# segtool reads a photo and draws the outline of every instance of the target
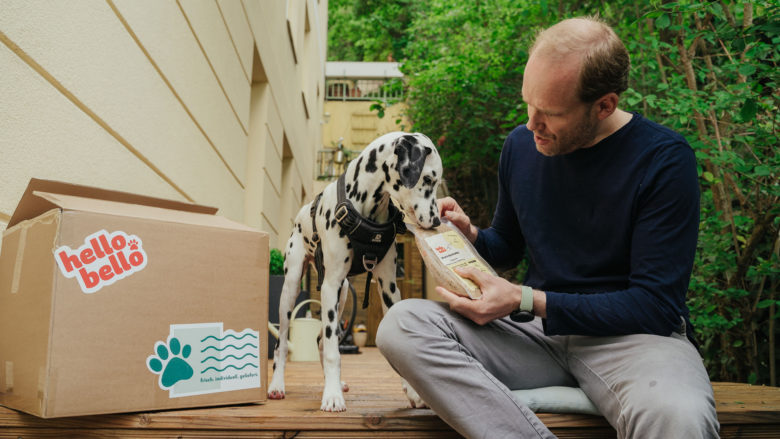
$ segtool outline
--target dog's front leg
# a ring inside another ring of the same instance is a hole
[[[322,362],[325,381],[322,398],[321,411],[337,412],[346,410],[340,374],[340,361],[339,344],[337,332],[338,322],[339,295],[344,279],[332,276],[326,267],[325,279],[321,289],[322,337]]]

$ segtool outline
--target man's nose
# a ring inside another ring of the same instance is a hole
[[[543,121],[541,120],[541,116],[539,112],[534,110],[530,107],[528,109],[528,121],[526,125],[529,130],[534,131],[538,130],[543,127]]]

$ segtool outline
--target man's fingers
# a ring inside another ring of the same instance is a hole
[[[466,266],[466,267],[455,268],[456,273],[462,277],[472,280],[476,284],[481,287],[485,280],[489,278],[488,274],[474,267]]]

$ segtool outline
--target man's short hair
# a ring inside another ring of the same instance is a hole
[[[528,55],[537,50],[546,50],[545,54],[562,57],[573,54],[580,54],[583,60],[581,69],[578,96],[583,102],[590,103],[610,92],[614,92],[619,95],[628,88],[628,77],[630,65],[629,55],[623,43],[610,26],[598,18],[590,16],[564,20],[538,33]]]

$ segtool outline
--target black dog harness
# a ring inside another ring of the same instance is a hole
[[[348,237],[354,255],[348,276],[353,276],[368,272],[363,305],[364,310],[368,305],[369,290],[374,268],[383,259],[390,247],[395,241],[396,233],[406,233],[406,228],[403,221],[403,214],[390,201],[389,206],[389,218],[386,223],[380,224],[362,216],[354,207],[346,195],[345,182],[345,174],[341,174],[337,182],[337,205],[334,216],[341,229],[342,233]],[[315,266],[319,275],[317,290],[320,291],[324,278],[324,265],[322,248],[316,226],[315,215],[322,193],[316,197],[310,212],[312,217],[313,233],[312,240],[316,246],[315,255]]]

